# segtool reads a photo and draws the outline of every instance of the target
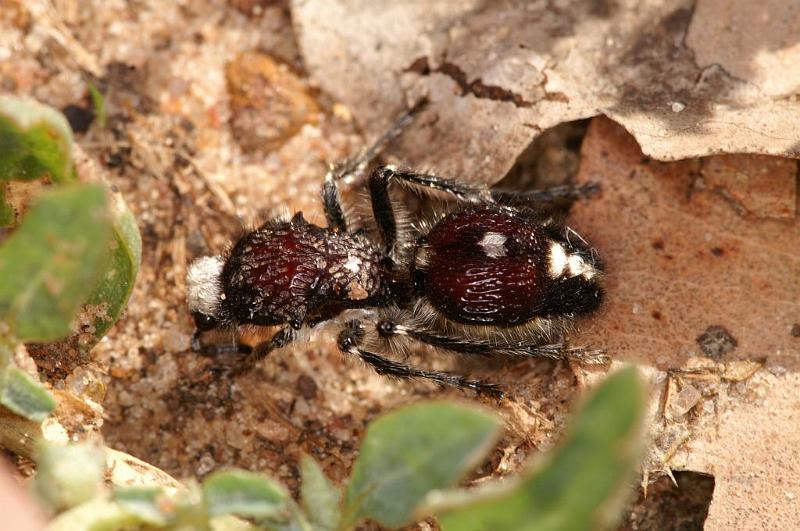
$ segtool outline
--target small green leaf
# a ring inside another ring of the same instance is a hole
[[[102,277],[95,287],[85,306],[94,310],[93,332],[94,342],[81,344],[81,348],[87,350],[100,340],[115,323],[124,309],[132,292],[141,260],[141,238],[133,215],[120,197],[116,197],[112,204],[111,215],[112,242],[106,268]]]
[[[44,443],[40,446],[37,458],[38,473],[34,481],[35,491],[48,506],[55,510],[63,510],[80,504],[97,496],[101,490],[105,469],[105,455],[102,450],[89,444],[74,444],[66,446]]]
[[[207,530],[210,519],[206,503],[200,486],[196,482],[192,481],[186,486],[188,488],[178,490],[171,498],[172,505],[169,510],[174,513],[175,517],[172,524],[179,529],[190,529]]]
[[[125,487],[115,489],[111,498],[131,514],[136,516],[140,521],[155,526],[165,526],[169,521],[171,516],[164,511],[158,501],[165,495],[162,488],[156,487],[140,487]]]
[[[551,452],[538,466],[519,481],[492,485],[476,491],[445,494],[428,507],[437,514],[444,531],[561,531],[611,528],[619,516],[619,508],[640,455],[641,443],[640,431],[645,405],[645,391],[634,368],[628,368],[615,373],[595,390],[586,404],[578,411],[559,448]]]
[[[481,460],[499,435],[499,423],[493,416],[462,405],[444,402],[414,405],[386,415],[372,423],[368,429],[350,480],[346,497],[344,525],[354,526],[361,518],[371,518],[388,527],[398,527],[411,521],[414,509],[431,490],[451,486]]]
[[[254,518],[265,518],[277,515],[285,508],[288,496],[281,486],[262,475],[241,470],[231,470],[214,473],[203,482],[203,494],[210,516],[218,516],[228,514]]]
[[[105,99],[103,95],[93,83],[89,83],[88,88],[94,109],[94,113],[97,118],[97,123],[101,128],[105,128],[107,124],[107,113]]]
[[[105,499],[97,498],[75,507],[57,516],[45,526],[45,531],[118,531],[136,529],[136,525],[142,523],[137,516],[129,512],[121,505]]]
[[[59,183],[73,182],[76,177],[71,156],[72,133],[64,117],[56,110],[31,100],[11,97],[0,97],[0,180],[29,180],[40,178]],[[112,240],[105,250],[107,267],[97,279],[94,287],[81,313],[81,321],[84,326],[79,336],[75,335],[64,347],[86,351],[102,338],[122,313],[132,291],[141,256],[141,242],[135,220],[119,194],[115,194],[110,210],[111,216]],[[6,186],[0,181],[0,227],[12,225],[15,221],[15,211],[6,201]],[[105,121],[105,103],[102,95],[91,83],[89,89],[100,124]],[[104,181],[102,173],[87,170],[83,180]],[[52,341],[54,337],[33,339],[40,341]],[[0,300],[0,320],[2,317],[2,304]]]
[[[17,345],[10,340],[10,339],[3,336],[2,332],[0,332],[0,370],[6,366],[13,361],[14,351]]]
[[[0,182],[0,228],[9,226],[13,224],[15,219],[15,214],[13,209],[6,201],[6,185]]]
[[[54,182],[62,183],[73,182],[75,178],[72,161],[72,134],[69,124],[62,114],[54,109],[30,99],[10,96],[0,96],[0,180],[30,180],[45,176]]]
[[[341,517],[340,510],[341,492],[332,484],[316,461],[308,455],[303,455],[300,464],[301,482],[301,499],[303,508],[310,521],[316,528],[324,530],[331,530],[336,528]]]
[[[101,185],[73,185],[46,194],[33,206],[21,225],[0,248],[0,319],[11,325],[13,335],[24,341],[51,341],[65,336],[70,333],[72,321],[79,307],[87,298],[105,266],[109,236],[105,192]]]
[[[0,373],[0,403],[11,411],[28,419],[39,422],[43,421],[56,407],[55,401],[48,391],[44,389],[40,383],[36,381],[27,374],[14,366],[8,364]]]
[[[213,518],[209,520],[208,524],[210,531],[263,531],[264,527],[260,526],[256,527],[256,526],[236,517],[230,515],[226,515]]]

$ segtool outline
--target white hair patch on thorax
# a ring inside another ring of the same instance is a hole
[[[352,255],[348,255],[348,258],[343,267],[353,273],[358,273],[362,266],[362,261],[357,257]]]
[[[187,302],[191,312],[199,312],[213,317],[217,312],[219,302],[223,295],[221,291],[220,276],[224,263],[220,256],[198,258],[190,265],[187,275]]]
[[[549,261],[549,271],[551,278],[559,278],[564,272],[567,266],[568,258],[565,250],[563,246],[556,242],[552,242],[550,246]]]
[[[479,244],[487,256],[491,258],[496,258],[503,257],[507,255],[505,244],[507,237],[499,233],[489,231],[485,233]]]

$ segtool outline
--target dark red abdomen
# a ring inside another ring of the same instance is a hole
[[[449,214],[437,223],[427,236],[419,241],[413,269],[416,290],[449,319],[460,323],[505,326],[512,326],[529,320],[536,316],[538,299],[553,281],[547,276],[547,241],[539,226],[498,208],[472,207]]]

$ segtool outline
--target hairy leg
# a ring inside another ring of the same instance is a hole
[[[462,201],[474,203],[493,202],[489,191],[484,187],[456,181],[433,175],[398,169],[390,166],[376,168],[371,174],[368,182],[373,212],[386,253],[391,255],[397,240],[397,222],[395,212],[389,196],[389,184],[394,181],[398,181],[420,187],[435,190],[446,193]]]
[[[354,355],[370,366],[379,374],[396,378],[413,379],[426,379],[444,385],[465,389],[471,389],[481,394],[485,394],[499,399],[504,397],[504,393],[497,385],[470,379],[463,376],[438,371],[421,369],[393,360],[388,359],[375,353],[365,350],[362,346],[365,331],[363,325],[360,321],[350,321],[340,333],[338,339],[339,350]]]
[[[404,324],[388,319],[382,319],[376,325],[379,334],[385,337],[396,335],[409,337],[413,339],[436,347],[464,354],[477,355],[488,357],[498,356],[521,357],[526,357],[530,356],[572,360],[588,364],[604,364],[608,362],[608,357],[600,351],[588,350],[581,348],[571,348],[562,343],[539,345],[518,341],[506,343],[473,338],[459,338],[444,334],[411,324]]]
[[[524,192],[510,190],[498,189],[494,189],[490,192],[493,199],[498,203],[506,205],[519,206],[531,206],[544,205],[560,201],[572,201],[580,199],[587,199],[596,196],[600,191],[600,183],[592,182],[580,185],[562,185],[539,190],[523,191]]]
[[[279,330],[268,340],[259,343],[253,347],[237,343],[226,343],[206,345],[202,345],[196,333],[192,339],[192,350],[215,359],[219,363],[217,368],[223,372],[238,374],[250,371],[258,361],[262,360],[270,353],[289,344],[294,338],[294,330],[287,327]]]
[[[369,147],[360,151],[357,155],[340,164],[333,165],[326,176],[322,189],[322,196],[323,206],[329,227],[337,228],[342,231],[347,231],[347,222],[338,188],[338,182],[344,180],[355,180],[362,176],[389,143],[396,139],[411,122],[413,118],[427,103],[427,99],[421,99],[409,109],[399,116],[386,132]]]

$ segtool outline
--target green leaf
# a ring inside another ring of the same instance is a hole
[[[0,180],[29,180],[41,178],[60,183],[72,182],[76,178],[71,153],[72,133],[64,117],[56,110],[31,100],[11,97],[0,97]],[[115,194],[111,208],[112,240],[105,250],[108,267],[99,277],[89,297],[80,302],[88,303],[83,309],[81,322],[87,326],[64,347],[86,351],[102,338],[122,313],[132,291],[140,262],[141,242],[134,218],[119,195]],[[15,220],[14,210],[5,201],[6,187],[0,182],[0,227],[12,225]],[[101,127],[105,116],[105,103],[102,95],[91,83],[89,89]],[[89,180],[103,180],[102,173],[92,177],[93,172],[88,172]],[[55,337],[49,336],[38,341],[52,341]]]
[[[410,406],[384,416],[372,423],[366,433],[347,491],[343,527],[353,526],[362,518],[372,518],[384,526],[397,527],[410,522],[415,508],[431,490],[451,486],[482,459],[499,435],[499,423],[493,416],[466,406],[443,401]]]
[[[15,336],[24,341],[50,341],[69,335],[72,321],[78,309],[90,294],[105,266],[109,236],[109,225],[107,221],[105,190],[99,185],[73,185],[46,194],[33,206],[21,225],[0,248],[0,318],[10,325]]]
[[[212,517],[228,514],[254,518],[265,518],[277,515],[285,508],[288,496],[281,486],[262,475],[241,470],[231,470],[214,473],[203,482],[203,494],[209,513]]]
[[[101,490],[105,469],[105,453],[98,448],[89,444],[73,444],[65,446],[55,444],[43,443],[39,448],[37,459],[38,473],[34,480],[35,491],[48,506],[55,510],[63,510],[80,504],[96,497]]]
[[[196,482],[190,481],[186,487],[175,492],[171,497],[171,510],[175,516],[172,525],[180,529],[190,529],[207,530],[210,518],[201,488]]]
[[[0,368],[3,368],[11,362],[12,362],[14,354],[15,344],[11,342],[8,338],[4,338],[2,334],[0,334]]]
[[[13,412],[30,420],[41,422],[55,409],[56,403],[53,397],[36,381],[27,374],[14,366],[8,364],[0,373],[0,403]]]
[[[107,266],[101,279],[96,285],[86,304],[93,309],[93,342],[83,342],[80,347],[87,350],[100,340],[115,323],[123,311],[132,292],[141,261],[141,240],[135,219],[121,197],[117,196],[112,203],[111,214],[112,243],[108,252]]]
[[[644,388],[634,368],[626,368],[612,375],[592,393],[591,398],[576,414],[560,446],[549,454],[538,466],[519,481],[498,485],[491,485],[473,492],[445,495],[428,507],[438,514],[442,529],[446,531],[490,530],[495,531],[561,531],[611,528],[615,523],[631,477],[640,456],[641,442],[641,427],[645,404]]]
[[[208,524],[211,531],[263,531],[264,527],[261,526],[257,527],[243,520],[230,515],[226,515],[224,516],[216,517],[209,520]]]
[[[15,219],[15,214],[13,208],[6,202],[6,189],[4,184],[0,182],[0,228],[7,227],[13,224]]]
[[[0,96],[0,180],[31,180],[44,176],[57,183],[75,182],[71,152],[72,146],[72,134],[69,124],[63,115],[54,109],[30,99],[10,96]]]
[[[97,118],[97,122],[100,128],[105,128],[107,124],[107,111],[106,109],[105,98],[96,86],[90,82],[88,88],[94,109],[94,113]]]
[[[166,513],[158,502],[165,494],[162,488],[156,487],[136,486],[138,487],[124,487],[115,489],[111,498],[128,512],[136,517],[142,522],[155,526],[164,526],[169,522],[171,515]]]
[[[311,523],[318,529],[331,530],[336,528],[341,518],[340,510],[341,492],[332,484],[316,461],[308,455],[303,455],[300,462],[301,484],[301,499],[303,508]]]
[[[75,507],[57,516],[45,527],[45,531],[112,531],[136,529],[136,525],[142,523],[137,516],[129,512],[121,505],[105,499],[97,498]]]

